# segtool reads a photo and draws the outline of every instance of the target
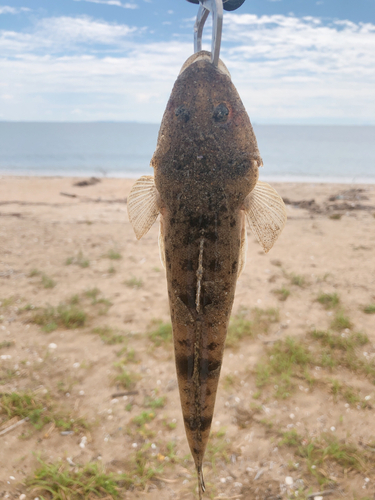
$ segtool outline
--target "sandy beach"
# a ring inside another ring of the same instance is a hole
[[[158,223],[138,242],[128,220],[126,200],[134,180],[101,178],[99,182],[76,184],[87,179],[2,176],[0,186],[0,498],[51,498],[41,486],[41,467],[47,483],[56,487],[58,474],[95,476],[98,471],[112,473],[123,499],[196,499],[196,478],[183,427],[169,327],[169,311],[165,275],[158,252]],[[230,337],[224,359],[205,470],[208,498],[249,499],[304,498],[315,492],[330,492],[330,498],[369,499],[375,495],[375,360],[375,185],[272,183],[286,203],[289,221],[270,254],[265,254],[250,232],[246,267],[238,281]],[[116,498],[103,488],[101,498]],[[82,492],[65,498],[85,498]]]

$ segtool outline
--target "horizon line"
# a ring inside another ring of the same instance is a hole
[[[113,124],[122,124],[145,125],[156,125],[160,126],[161,122],[145,122],[130,120],[85,120],[81,121],[57,120],[8,120],[0,119],[0,124],[5,123],[9,124],[13,123],[22,124],[106,124],[104,123]],[[346,127],[375,127],[375,123],[334,123],[320,122],[316,123],[300,122],[262,122],[252,121],[252,126],[309,126]]]

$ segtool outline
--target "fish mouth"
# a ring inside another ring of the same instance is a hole
[[[182,67],[179,76],[190,66],[195,63],[199,61],[207,61],[211,63],[211,53],[207,51],[201,51],[196,53],[189,57]],[[217,69],[222,73],[229,77],[231,80],[231,76],[227,68],[220,58],[219,60]]]

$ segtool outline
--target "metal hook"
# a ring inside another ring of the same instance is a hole
[[[213,24],[211,56],[211,62],[216,66],[218,66],[220,52],[222,31],[223,15],[223,0],[199,0],[199,8],[196,21],[194,28],[194,49],[196,53],[202,50],[202,37],[204,25],[210,12],[212,13],[213,20]]]

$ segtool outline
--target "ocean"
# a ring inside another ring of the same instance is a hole
[[[156,146],[159,125],[153,124],[123,123],[46,123],[0,122],[0,174],[51,176],[79,176],[137,177],[143,174],[152,174],[149,163]],[[261,125],[253,124],[264,166],[260,171],[260,178],[264,180],[304,182],[375,183],[375,126],[323,126],[291,125]]]

